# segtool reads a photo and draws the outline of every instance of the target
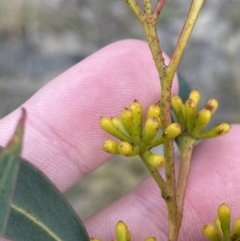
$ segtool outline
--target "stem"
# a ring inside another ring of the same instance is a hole
[[[166,0],[159,0],[154,10],[154,13],[158,15],[158,17],[164,5]]]
[[[151,0],[144,0],[144,5],[145,13],[150,14],[152,10],[151,8],[152,8],[151,4]]]
[[[171,112],[170,114],[171,107],[170,102],[171,104],[171,92],[172,82],[166,82],[165,79],[166,75],[165,74],[165,64],[158,38],[156,30],[156,23],[157,15],[153,15],[156,16],[153,20],[151,18],[150,24],[143,24],[143,26],[149,45],[155,64],[156,65],[161,82],[161,101],[160,105],[161,109],[161,115],[162,129],[164,129],[171,124]],[[177,219],[176,217],[177,213],[176,196],[175,174],[174,159],[174,155],[173,142],[171,141],[163,145],[164,149],[165,163],[165,169],[166,181],[167,185],[171,191],[171,195],[164,198],[168,209],[169,225],[169,240],[177,240],[176,223]]]
[[[180,160],[180,166],[177,183],[177,194],[176,196],[178,209],[179,215],[179,219],[178,221],[180,226],[183,216],[183,208],[185,192],[188,176],[190,165],[193,147],[195,140],[194,138],[188,135],[186,136],[179,136],[180,150],[181,155]]]
[[[170,81],[172,80],[175,73],[177,69],[182,56],[187,44],[192,32],[193,28],[195,24],[200,11],[205,1],[206,0],[192,0],[192,3],[186,20],[182,30],[175,48],[174,51],[173,55],[171,59],[168,67],[166,71],[168,76],[167,78],[169,82]]]
[[[175,198],[175,196],[172,191],[172,190],[166,183],[156,168],[152,167],[148,162],[147,160],[150,153],[149,151],[145,151],[144,153],[140,155],[141,158],[148,169],[151,175],[154,179],[158,185],[161,191],[161,194],[165,201],[167,206],[168,212],[169,222],[169,226],[168,230],[169,234],[169,239],[167,240],[172,241],[177,240],[178,234],[178,226],[176,222],[177,221],[176,217],[175,217],[177,213],[176,210],[176,203],[174,202]]]
[[[157,34],[156,27],[157,20],[159,16],[160,11],[165,1],[164,0],[160,0],[156,6],[153,14],[144,14],[136,15],[138,18],[143,28],[156,66],[161,82],[161,116],[162,128],[166,129],[167,126],[171,124],[171,93],[172,81],[166,82],[166,72],[165,74],[166,67],[161,48]],[[164,144],[164,154],[166,162],[165,167],[166,182],[167,186],[171,191],[170,195],[165,195],[164,191],[158,183],[159,186],[162,191],[162,195],[166,202],[167,208],[168,209],[169,225],[168,229],[169,235],[169,241],[177,240],[178,234],[177,216],[176,191],[175,173],[173,141]],[[147,166],[152,176],[156,181],[156,177],[151,167]],[[137,12],[133,10],[134,13]],[[145,165],[147,165],[145,160]]]
[[[162,130],[166,129],[167,126],[171,124],[171,92],[172,82],[165,82],[166,76],[165,71],[166,67],[159,42],[156,29],[157,14],[154,14],[147,18],[148,21],[143,22],[142,25],[145,32],[154,61],[161,81],[161,101],[160,105],[161,109],[161,114]],[[164,149],[165,164],[165,168],[166,182],[168,187],[171,191],[171,195],[165,197],[166,204],[168,209],[169,225],[169,240],[177,240],[178,232],[176,231],[177,225],[177,215],[176,192],[175,172],[174,159],[174,154],[173,141],[168,142],[163,145]]]
[[[156,28],[156,23],[165,0],[159,0],[159,1],[156,6],[153,13],[149,12],[149,8],[151,11],[151,7],[148,5],[152,2],[149,0],[144,0],[144,4],[145,12],[141,10],[136,0],[125,0],[125,1],[138,19],[141,24],[146,36],[148,44],[152,54],[160,79],[163,79],[165,72],[166,67],[162,52],[158,38]]]
[[[161,86],[161,103],[160,101],[161,115],[160,117],[163,130],[172,123],[171,118],[171,91],[173,78],[183,54],[200,11],[205,1],[206,0],[193,0],[186,20],[168,67],[166,67],[161,48],[158,38],[156,28],[157,20],[164,4],[166,0],[159,0],[151,14],[151,0],[144,0],[144,11],[142,11],[136,1],[137,0],[125,0],[142,25],[160,78]],[[173,140],[163,144],[165,161],[165,172],[166,180],[165,182],[159,173],[156,168],[152,167],[147,161],[148,151],[145,150],[140,156],[158,185],[162,192],[162,195],[165,200],[167,205],[169,218],[168,237],[168,241],[177,241],[182,219],[183,203],[187,177],[189,169],[192,150],[194,140],[189,137],[184,137],[182,142],[181,159],[180,171],[177,184],[178,189],[176,190],[175,170],[174,159],[174,153]]]
[[[175,171],[174,156],[174,152],[173,141],[169,141],[169,142],[163,144],[164,153],[165,161],[165,170],[166,182],[169,187],[172,191],[173,194],[170,201],[171,205],[168,207],[169,223],[169,240],[174,241],[172,240],[177,240],[178,235],[178,231],[176,230],[177,226],[177,212],[178,214],[176,199],[176,190]],[[161,108],[161,115],[162,129],[164,130],[168,126],[171,124],[171,112],[170,114],[171,107],[170,103],[171,97],[171,84],[173,83],[168,83],[165,81],[161,81],[161,88],[162,90],[160,106]]]
[[[161,48],[157,34],[156,27],[157,15],[155,14],[153,14],[146,17],[146,21],[142,23],[142,26],[144,30],[147,40],[150,49],[159,75],[160,79],[163,79],[165,75],[165,71],[166,67]]]
[[[130,8],[137,18],[139,18],[139,16],[143,14],[143,12],[139,6],[136,0],[125,0],[125,1],[129,6]]]
[[[148,160],[148,156],[150,155],[150,151],[144,151],[143,154],[141,154],[139,155],[141,159],[142,159],[144,163],[151,175],[154,179],[159,187],[163,193],[162,194],[170,195],[170,191],[166,184],[166,183],[161,175],[156,168],[155,168],[151,165],[150,164],[147,160]]]

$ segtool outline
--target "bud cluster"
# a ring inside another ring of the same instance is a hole
[[[147,117],[144,125],[143,124],[143,112],[141,104],[136,100],[128,108],[124,108],[121,112],[120,116],[111,118],[107,117],[101,117],[100,122],[101,128],[107,132],[121,141],[121,143],[111,139],[106,140],[103,145],[103,150],[109,153],[114,154],[121,154],[125,156],[132,156],[142,154],[146,151],[145,155],[149,163],[153,166],[157,168],[163,166],[164,162],[164,157],[158,154],[154,154],[149,151],[150,148],[154,147],[174,139],[176,137],[181,133],[181,126],[177,123],[173,123],[168,126],[165,130],[161,130],[161,134],[157,135],[158,131],[161,127],[161,123],[160,116],[161,110],[158,104],[152,104],[149,108],[147,113]]]
[[[218,101],[214,98],[209,100],[203,109],[197,112],[198,105],[200,101],[200,95],[199,91],[195,89],[191,91],[188,98],[185,103],[183,103],[181,97],[177,95],[172,96],[171,103],[177,120],[181,125],[182,129],[182,133],[187,133],[194,138],[199,140],[202,139],[215,137],[223,135],[227,133],[230,129],[230,125],[226,123],[221,123],[217,125],[206,131],[204,129],[210,121],[213,115],[218,107]]]
[[[118,221],[118,223],[117,223],[115,228],[117,239],[112,239],[112,241],[131,241],[131,234],[126,224],[122,221]],[[156,238],[152,236],[151,236],[147,238],[146,237],[145,241],[156,241]],[[101,241],[100,239],[96,238],[91,238],[90,241]]]
[[[131,234],[127,226],[123,221],[119,221],[116,225],[116,229],[117,241],[131,241]],[[156,241],[156,238],[152,236],[151,236],[147,238],[146,237],[145,241]]]
[[[232,233],[231,232],[230,226],[231,216],[231,212],[230,207],[226,204],[224,203],[219,206],[217,211],[218,215],[218,216],[215,220],[214,224],[209,223],[204,226],[202,230],[203,235],[211,241],[240,241],[240,218],[239,218],[235,221],[233,226]]]

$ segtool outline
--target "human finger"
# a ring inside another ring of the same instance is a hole
[[[76,182],[83,176],[96,168],[111,157],[109,154],[104,153],[101,149],[103,141],[110,137],[99,128],[99,120],[100,116],[117,116],[122,108],[129,105],[135,98],[142,103],[144,111],[151,104],[159,100],[160,92],[160,84],[158,75],[148,47],[145,42],[137,40],[126,40],[114,43],[102,49],[84,60],[50,82],[39,91],[23,105],[27,111],[27,120],[24,144],[22,157],[30,161],[44,172],[55,184],[62,191],[64,191]],[[5,146],[12,133],[20,114],[18,109],[0,121],[0,129],[1,135],[0,144]],[[177,83],[176,78],[173,84],[173,93],[177,92]]]

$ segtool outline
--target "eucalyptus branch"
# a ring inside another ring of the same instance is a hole
[[[144,0],[144,5],[145,13],[150,14],[152,11],[151,0]]]
[[[176,199],[176,188],[175,173],[174,154],[173,141],[169,141],[168,143],[163,144],[165,160],[166,160],[165,165],[165,170],[166,182],[169,187],[172,191],[172,196],[167,200],[166,201],[168,209],[169,221],[169,240],[177,240],[177,235],[174,239],[173,236],[175,236],[178,231],[176,231],[177,223],[178,218],[177,217],[178,213]],[[168,202],[170,202],[170,205],[168,205]]]
[[[162,6],[165,1],[161,1],[157,4],[155,9],[153,13],[151,13],[151,5],[150,7],[151,2],[147,0],[144,1],[144,6],[145,8],[143,12],[136,1],[137,0],[125,0],[125,1],[129,6],[132,11],[138,19],[143,29],[145,34],[155,63],[157,68],[158,73],[161,79],[164,77],[165,73],[165,67],[166,69],[165,63],[162,52],[157,34],[156,28],[156,24],[160,13],[160,10],[163,8],[158,4],[162,2]]]
[[[143,12],[138,4],[136,0],[125,0],[125,1],[129,6],[132,11],[135,15],[137,17],[143,14]]]
[[[166,203],[167,209],[168,210],[169,226],[168,230],[169,236],[168,240],[177,240],[178,234],[178,225],[179,227],[177,220],[179,220],[177,216],[178,215],[176,202],[175,193],[173,193],[173,189],[167,185],[167,184],[162,177],[158,170],[151,165],[150,165],[148,161],[149,151],[145,151],[142,155],[140,155],[141,158],[148,169],[151,175],[154,179],[158,185],[161,191],[161,194]]]
[[[171,124],[171,116],[170,112],[171,108],[171,93],[172,81],[166,81],[166,72],[165,74],[166,67],[161,48],[157,34],[156,26],[159,15],[165,1],[158,1],[158,2],[153,13],[147,14],[146,12],[139,15],[140,11],[135,11],[137,3],[133,4],[133,1],[126,1],[139,20],[144,30],[157,70],[160,78],[161,88],[161,103],[160,101],[161,115],[160,117],[163,131],[167,126]],[[166,182],[171,191],[171,195],[166,197],[165,198],[168,210],[169,220],[169,240],[177,240],[178,233],[177,226],[177,215],[176,192],[175,170],[174,161],[174,154],[173,141],[170,141],[163,144],[165,163],[165,170]],[[145,4],[149,5],[149,1],[145,1]],[[149,12],[149,9],[146,10]]]
[[[182,220],[183,214],[183,207],[185,192],[188,176],[190,165],[193,148],[193,143],[194,145],[195,140],[194,138],[188,135],[183,135],[179,137],[180,149],[181,156],[180,159],[180,165],[178,177],[177,182],[177,194],[176,196],[178,209],[179,215],[179,222],[183,221]]]
[[[166,0],[158,0],[158,3],[157,3],[153,12],[155,13],[153,14],[159,15],[164,5]]]
[[[192,3],[186,20],[178,40],[168,67],[166,71],[167,75],[167,81],[171,81],[177,69],[185,49],[195,24],[198,16],[203,5],[205,1],[206,0],[192,0]]]
[[[165,2],[165,0],[159,0],[152,12],[151,0],[144,0],[144,9],[142,10],[139,6],[136,0],[125,0],[128,5],[138,19],[144,31],[160,78],[161,90],[161,100],[159,105],[161,110],[160,118],[161,122],[161,127],[163,131],[163,135],[167,135],[167,131],[164,131],[172,124],[171,115],[171,93],[173,78],[183,54],[200,11],[205,1],[206,0],[193,0],[186,20],[170,61],[169,66],[167,67],[164,60],[160,43],[157,34],[156,26],[158,18]],[[141,152],[140,156],[158,185],[162,192],[162,195],[166,202],[167,206],[169,219],[168,234],[168,241],[177,241],[182,219],[184,195],[185,191],[191,156],[194,139],[195,138],[188,136],[182,138],[181,159],[181,163],[177,183],[175,179],[175,172],[174,153],[173,140],[165,141],[163,142],[163,146],[165,162],[165,181],[158,172],[158,170],[149,163],[148,152],[146,148]],[[164,136],[153,140],[149,147],[157,141],[161,141]]]

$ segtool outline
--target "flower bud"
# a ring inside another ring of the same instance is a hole
[[[184,107],[181,97],[177,95],[173,95],[175,96],[172,96],[171,100],[171,104],[176,116],[177,120],[181,125],[184,131],[185,127],[185,118]]]
[[[185,103],[185,123],[188,134],[189,132],[190,134],[193,129],[195,119],[196,111],[196,107],[197,107],[195,102],[191,99],[188,99]]]
[[[126,156],[131,156],[133,152],[133,148],[131,144],[127,142],[121,142],[118,146],[118,152],[123,155]]]
[[[160,117],[161,110],[159,105],[157,104],[152,104],[148,109],[147,115],[147,119],[152,118],[156,118],[159,122],[159,128],[161,124]]]
[[[103,145],[103,150],[106,152],[113,154],[119,154],[118,147],[118,143],[117,143],[114,141],[110,139],[107,140],[106,139]]]
[[[123,221],[119,221],[116,226],[116,230],[117,238],[118,241],[130,241],[131,239],[131,234],[127,227],[127,226]]]
[[[200,100],[201,95],[200,94],[198,90],[196,89],[195,89],[191,91],[189,95],[189,99],[192,99],[194,102],[196,106],[196,109],[198,105]]]
[[[119,117],[114,117],[110,120],[112,120],[112,122],[114,125],[119,131],[127,136],[129,136],[129,135],[125,129],[121,120]]]
[[[141,149],[143,149],[150,144],[153,139],[156,135],[158,130],[159,124],[159,120],[158,122],[157,118],[153,117],[154,118],[148,118],[145,123],[145,125],[142,136]]]
[[[181,127],[179,123],[173,123],[171,124],[166,128],[162,134],[162,135],[164,142],[167,142],[174,139],[176,137],[181,134]]]
[[[101,128],[107,132],[108,133],[114,136],[123,141],[127,141],[131,142],[131,139],[123,133],[118,130],[113,123],[111,119],[112,118],[106,117],[101,117],[100,120],[100,124]]]
[[[198,114],[195,121],[194,125],[194,129],[192,131],[191,135],[195,137],[197,137],[200,132],[204,129],[206,125],[210,122],[211,118],[212,115],[210,110],[204,109],[202,109]]]
[[[133,114],[132,110],[128,109],[129,108],[124,108],[121,112],[121,120],[125,129],[131,137],[131,130],[133,127]]]
[[[147,238],[146,237],[145,241],[156,241],[156,238],[152,236]]]
[[[237,240],[237,238],[240,239],[240,218],[239,218],[234,222],[233,229],[233,235],[236,239],[233,240]]]
[[[218,107],[218,103],[217,99],[213,98],[214,99],[211,99],[206,103],[205,108],[206,109],[210,110],[212,114],[214,114]]]
[[[150,156],[149,154],[147,161],[148,159],[148,161],[151,165],[152,166],[156,168],[160,168],[164,165],[165,161],[165,160],[164,156],[157,154],[151,154]]]
[[[160,116],[161,111],[160,106],[156,103],[157,104],[153,104],[149,106],[147,114],[147,118],[158,117]]]
[[[218,232],[222,235],[223,235],[223,234],[220,221],[219,218],[216,218],[215,221],[216,222],[214,222]]]
[[[211,224],[207,224],[203,227],[202,231],[203,235],[211,241],[221,241],[221,239],[217,231],[213,225]]]
[[[141,139],[142,133],[142,124],[143,112],[141,104],[136,100],[133,100],[135,101],[131,104],[129,109],[132,111],[133,115],[133,120],[132,137],[136,144],[139,144]]]
[[[230,208],[227,204],[223,203],[218,208],[218,217],[220,221],[221,225],[221,227],[223,234],[225,240],[230,240],[230,223],[231,213]]]
[[[225,123],[220,123],[222,124],[219,124],[213,127],[209,130],[205,132],[201,133],[197,135],[197,139],[203,139],[217,137],[225,134],[228,133],[231,127],[229,124]]]

